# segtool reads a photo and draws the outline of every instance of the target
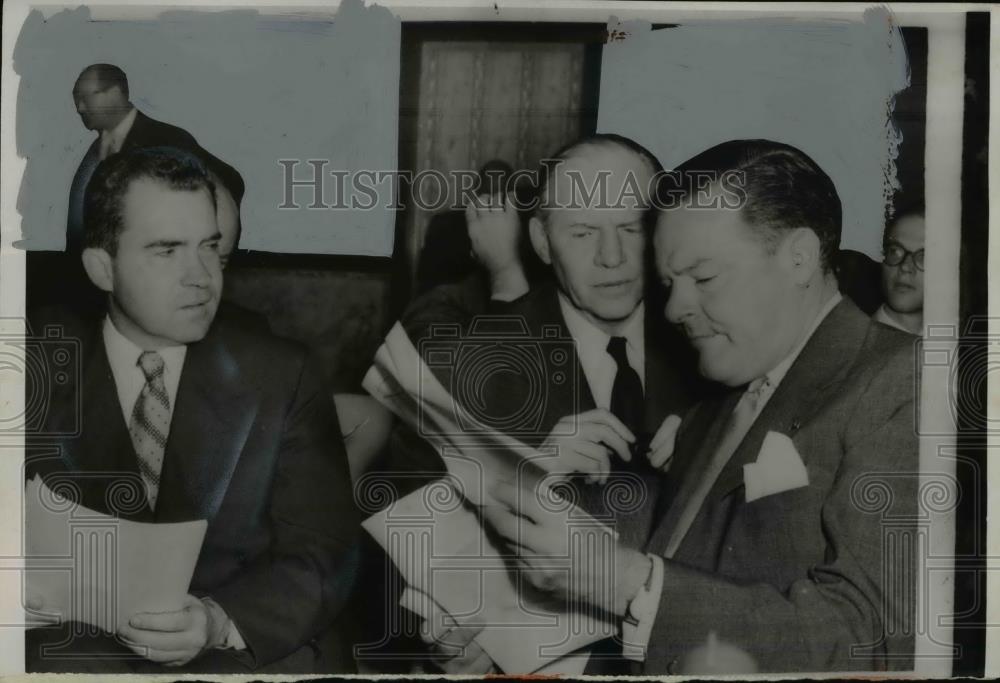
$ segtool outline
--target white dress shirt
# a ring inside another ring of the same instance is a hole
[[[102,161],[111,154],[119,153],[123,144],[135,121],[137,114],[137,110],[133,107],[125,117],[111,130],[104,130],[100,132],[99,157]]]
[[[106,316],[103,327],[103,336],[105,348],[114,379],[125,424],[130,425],[134,406],[146,382],[146,377],[137,362],[143,350],[117,330],[110,318]],[[157,351],[164,360],[164,383],[169,398],[171,417],[173,412],[181,374],[186,354],[186,346],[182,345],[160,349]]]
[[[912,334],[912,332],[896,320],[889,312],[886,304],[882,304],[873,316],[874,320],[899,330]]]
[[[653,625],[659,608],[664,577],[663,564],[664,560],[658,555],[648,554],[654,566],[650,582],[632,601],[629,606],[629,612],[636,617],[634,622],[623,622],[622,632],[625,656],[636,661],[644,661]],[[764,375],[760,396],[755,405],[754,420],[759,415],[780,383],[820,324],[842,299],[842,295],[837,291],[826,303],[815,318],[808,332],[786,358]]]
[[[114,380],[126,427],[130,426],[134,407],[146,382],[146,377],[137,362],[143,350],[119,331],[109,317],[105,317],[102,331],[105,348]],[[170,416],[172,417],[181,375],[186,355],[186,344],[158,349],[157,351],[164,361],[164,383],[170,402]],[[226,636],[226,648],[245,649],[246,645],[235,624],[230,620]]]
[[[606,349],[612,336],[600,329],[581,314],[579,310],[560,292],[559,301],[565,323],[575,344],[579,362],[597,407],[610,410],[612,390],[618,369],[617,364]],[[640,303],[615,336],[626,338],[626,354],[632,368],[636,370],[645,389],[644,312],[644,304]]]

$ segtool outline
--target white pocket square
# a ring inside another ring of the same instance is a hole
[[[778,493],[809,485],[808,474],[804,464],[791,439],[786,435],[770,430],[766,435],[756,462],[744,465],[744,482],[747,502]]]

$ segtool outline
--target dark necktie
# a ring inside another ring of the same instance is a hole
[[[611,395],[610,410],[617,417],[634,433],[638,441],[643,437],[642,431],[644,416],[644,401],[642,383],[637,371],[629,363],[626,348],[626,339],[622,337],[611,337],[607,347],[607,351],[617,364],[617,371],[613,385]]]

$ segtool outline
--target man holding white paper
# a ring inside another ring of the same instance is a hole
[[[679,167],[679,198],[659,218],[654,241],[658,274],[670,292],[665,316],[683,330],[697,349],[701,373],[732,388],[728,395],[702,402],[687,414],[677,434],[672,474],[678,491],[643,552],[617,545],[613,595],[593,590],[610,579],[592,574],[593,563],[576,562],[553,569],[552,547],[566,546],[567,520],[500,486],[494,493],[500,504],[484,507],[484,518],[510,543],[523,576],[542,591],[571,596],[624,617],[624,639],[636,647],[643,674],[677,673],[677,662],[713,635],[748,654],[747,665],[764,672],[864,670],[907,670],[913,663],[915,557],[906,548],[915,549],[918,466],[914,402],[917,393],[913,338],[873,322],[840,294],[830,261],[840,242],[841,203],[831,179],[808,156],[791,146],[763,140],[736,140],[716,146]],[[740,201],[732,206],[721,178],[738,184]],[[717,179],[704,188],[698,183],[707,172]]]
[[[52,393],[47,423],[30,439],[26,471],[98,513],[149,524],[203,520],[209,522],[186,597],[181,595],[173,611],[134,614],[104,638],[81,636],[70,627],[30,630],[26,637],[28,670],[144,672],[181,671],[315,671],[324,656],[337,658],[342,644],[329,630],[349,593],[356,564],[357,517],[352,501],[347,463],[332,401],[304,350],[238,318],[215,318],[222,284],[214,187],[205,168],[189,155],[161,149],[122,152],[101,163],[87,189],[84,265],[91,280],[109,296],[106,317],[85,321],[68,312],[57,317],[65,336],[78,340],[80,374],[61,385],[29,387],[29,391]],[[326,660],[332,671],[349,670],[350,659]],[[45,613],[46,595],[34,595],[30,604]],[[120,577],[124,586],[143,581],[143,577]],[[176,549],[162,547],[165,558]],[[126,560],[130,549],[119,547]]]
[[[612,134],[596,134],[568,145],[548,159],[540,173],[538,203],[528,226],[534,252],[552,269],[553,283],[539,286],[509,306],[505,314],[521,323],[542,354],[546,388],[541,394],[533,390],[536,378],[519,367],[507,367],[507,372],[486,373],[490,361],[500,367],[509,348],[524,339],[510,339],[494,358],[485,353],[482,365],[469,364],[466,377],[457,372],[451,378],[451,387],[476,381],[475,393],[452,390],[456,396],[473,395],[480,400],[475,413],[500,425],[508,415],[536,416],[535,428],[511,432],[514,437],[539,450],[538,465],[569,479],[573,498],[584,511],[616,532],[623,547],[638,549],[645,546],[659,505],[665,505],[671,494],[661,489],[662,471],[668,469],[675,420],[664,419],[685,409],[699,386],[685,368],[692,366],[690,351],[675,330],[667,328],[655,307],[648,307],[647,248],[654,218],[649,191],[662,167],[650,153],[632,140]],[[621,642],[609,637],[590,650],[589,673],[622,673]],[[459,341],[472,346],[483,342],[471,335]],[[594,555],[591,561],[613,563],[615,558]],[[571,352],[559,356],[558,342],[569,345]],[[608,573],[606,587],[609,591],[614,578]]]

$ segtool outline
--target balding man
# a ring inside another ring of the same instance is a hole
[[[554,340],[570,340],[575,353],[563,369],[568,380],[550,379],[542,393],[533,386],[531,374],[515,368],[477,381],[478,415],[495,416],[498,424],[507,416],[529,413],[537,416],[536,430],[512,434],[524,442],[556,457],[539,461],[547,468],[568,476],[579,507],[616,530],[619,544],[635,553],[645,545],[659,510],[672,496],[662,485],[661,469],[669,463],[662,455],[656,435],[669,415],[683,412],[694,393],[704,390],[685,370],[693,366],[690,350],[676,332],[664,324],[659,305],[647,305],[648,251],[654,215],[648,191],[662,168],[653,155],[629,138],[599,133],[568,145],[550,158],[541,174],[538,205],[528,225],[532,248],[552,272],[552,282],[535,288],[507,309],[548,352]],[[476,634],[474,629],[457,629],[434,643],[435,662],[448,673],[484,673],[492,664],[469,639]],[[628,672],[620,638],[607,638],[588,649],[587,674],[615,674]],[[459,638],[463,656],[447,656],[449,638]]]
[[[123,70],[113,64],[94,64],[85,68],[76,80],[73,90],[74,104],[84,126],[98,134],[85,155],[74,177],[70,192],[66,245],[66,251],[77,255],[82,250],[83,230],[83,197],[86,186],[98,163],[111,155],[127,149],[159,147],[171,147],[191,152],[198,156],[218,182],[217,195],[228,194],[219,201],[230,210],[235,206],[237,222],[239,205],[244,193],[244,182],[239,172],[204,149],[190,133],[178,127],[152,119],[136,109],[130,100],[128,80]]]

